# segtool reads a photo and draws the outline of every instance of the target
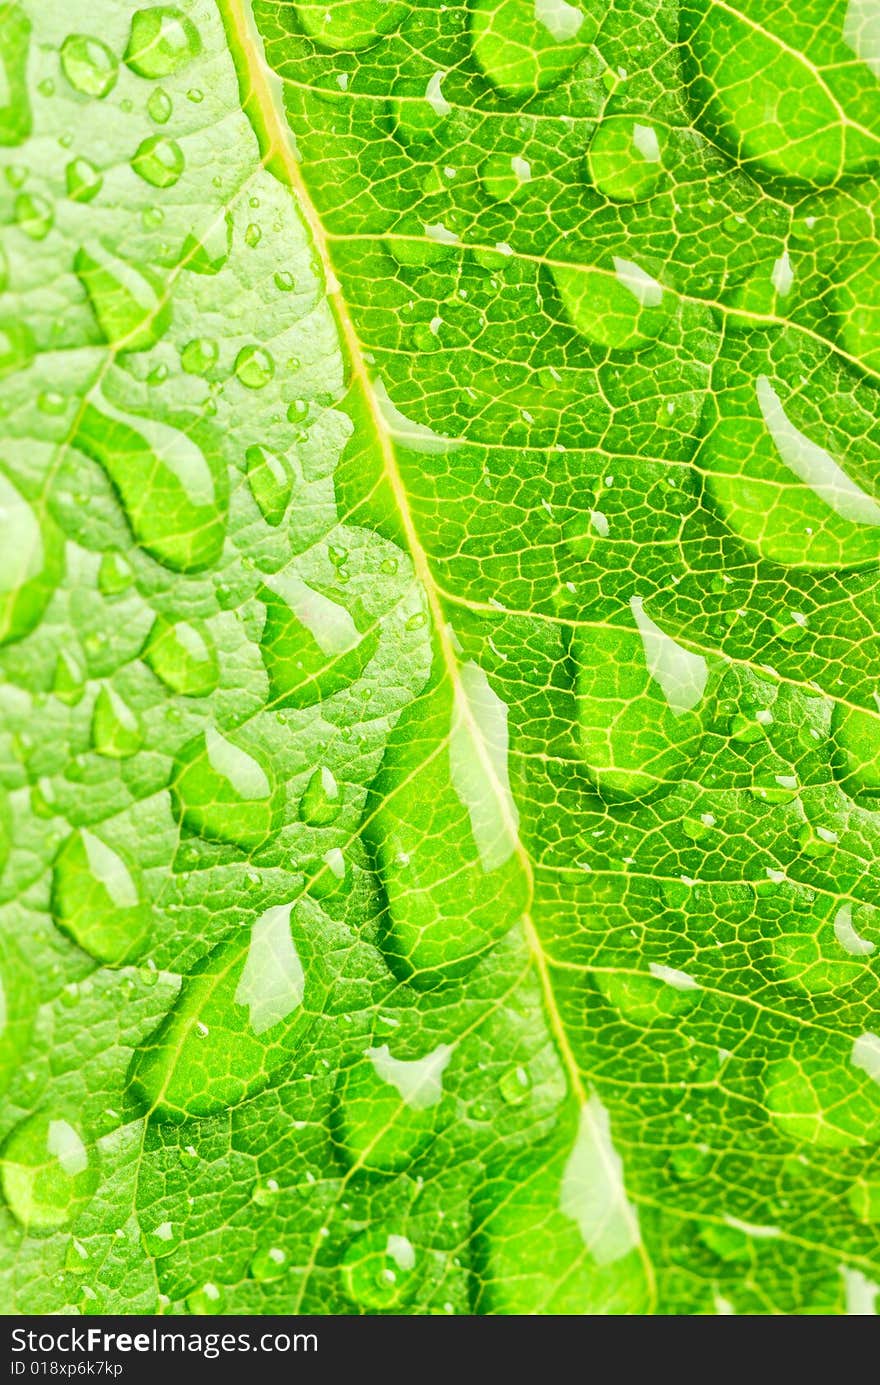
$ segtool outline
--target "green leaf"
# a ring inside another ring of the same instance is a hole
[[[880,685],[878,57],[870,5],[848,0],[780,7],[765,0],[470,0],[469,4],[183,0],[176,6],[97,1],[86,14],[24,0],[0,5],[0,431],[0,1194],[0,1308],[21,1313],[873,1314],[880,1284],[880,901],[877,884]]]

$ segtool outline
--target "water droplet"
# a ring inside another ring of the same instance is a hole
[[[70,1121],[42,1112],[28,1117],[14,1128],[0,1156],[0,1180],[7,1205],[18,1222],[27,1230],[51,1230],[69,1223],[83,1208],[97,1187],[98,1173],[80,1133]]]
[[[554,266],[551,273],[567,316],[576,331],[594,344],[615,350],[632,351],[645,347],[660,334],[672,316],[676,297],[645,269],[637,263],[614,255],[609,266],[582,267]]]
[[[231,250],[232,236],[232,215],[227,213],[213,222],[206,232],[199,237],[189,233],[183,243],[180,254],[181,264],[189,271],[204,275],[214,275],[221,271],[228,259]]]
[[[454,1051],[451,1046],[442,1044],[418,1057],[404,1058],[393,1056],[387,1043],[364,1050],[363,1059],[342,1074],[337,1089],[339,1134],[350,1164],[388,1172],[406,1168],[435,1135],[442,1112],[443,1078]],[[399,1037],[394,1046],[400,1051]]]
[[[872,1035],[862,1035],[853,1042],[850,1052],[834,1050],[822,1055],[800,1054],[771,1063],[768,1069],[765,1090],[765,1101],[771,1117],[780,1132],[795,1141],[828,1149],[843,1149],[876,1143],[880,1135],[880,1041]]]
[[[111,550],[103,555],[99,568],[98,581],[99,588],[104,595],[113,597],[120,594],[129,588],[133,581],[133,574],[129,563],[119,551]]]
[[[404,710],[391,734],[382,767],[372,787],[365,822],[365,838],[375,856],[388,899],[391,922],[385,949],[415,985],[427,986],[465,971],[516,922],[526,904],[528,885],[518,850],[518,813],[510,787],[508,764],[508,710],[476,663],[468,663],[459,672],[456,690],[446,677]],[[441,753],[425,758],[424,747],[428,743],[446,748]],[[466,912],[460,906],[464,896],[470,901]]]
[[[222,468],[211,465],[197,443],[187,432],[156,420],[125,415],[104,400],[100,409],[88,403],[82,412],[75,437],[75,446],[103,466],[116,490],[134,537],[153,558],[175,571],[194,572],[210,566],[218,559],[225,537],[226,503],[226,478]]]
[[[521,157],[508,154],[496,153],[487,157],[480,169],[480,178],[488,194],[497,201],[510,202],[516,201],[531,179],[531,164]]]
[[[872,30],[873,21],[850,5],[854,20],[835,33],[834,17],[821,4],[813,3],[795,12],[782,5],[769,11],[750,4],[736,8],[715,6],[708,0],[695,0],[681,11],[681,38],[687,58],[692,93],[702,128],[754,177],[765,175],[821,186],[836,183],[844,174],[876,169],[880,120],[876,117],[877,69],[866,60],[853,62],[853,53]]]
[[[216,341],[206,338],[197,338],[187,343],[181,353],[181,363],[183,370],[187,373],[198,376],[206,376],[216,365],[219,354],[219,349]]]
[[[471,10],[471,29],[473,53],[479,66],[493,85],[503,92],[515,96],[526,96],[556,85],[586,52],[598,29],[599,16],[590,0],[577,5],[561,0],[477,0]]]
[[[224,1297],[221,1287],[210,1281],[190,1292],[185,1299],[188,1312],[193,1315],[204,1316],[222,1314],[224,1306]]]
[[[353,682],[362,672],[375,650],[378,637],[357,604],[353,611],[305,582],[295,573],[289,570],[267,578],[257,594],[266,607],[266,619],[261,640],[261,652],[268,675],[274,703],[278,706],[307,706],[327,698]]]
[[[578,727],[584,762],[600,793],[636,800],[666,792],[678,782],[699,751],[711,699],[705,695],[710,673],[705,659],[681,646],[648,616],[639,597],[630,601],[634,628],[604,626],[576,639],[571,650],[577,666]]]
[[[281,292],[290,292],[294,290],[296,286],[294,275],[289,271],[277,271],[273,277],[276,288]]]
[[[269,1281],[281,1278],[288,1268],[288,1257],[284,1250],[276,1247],[257,1250],[249,1265],[250,1277],[261,1282]]]
[[[342,804],[342,799],[338,783],[330,770],[324,767],[314,770],[300,803],[300,815],[303,821],[314,826],[326,825],[332,822],[338,817]]]
[[[0,326],[0,379],[28,366],[33,358],[35,347],[32,335],[24,323],[3,322]]]
[[[153,347],[167,329],[170,322],[170,305],[162,300],[160,284],[142,270],[108,251],[100,244],[94,242],[77,250],[74,260],[74,269],[86,293],[104,337],[111,346],[123,351],[140,351]]]
[[[192,61],[201,51],[201,41],[196,25],[176,7],[158,6],[134,12],[132,19],[130,35],[124,57],[127,66],[138,75],[148,78],[164,77],[175,73]]]
[[[620,201],[638,201],[650,196],[655,190],[662,174],[662,150],[656,127],[631,116],[607,116],[597,127],[589,147],[587,158],[590,177],[597,189],[610,199]]]
[[[182,824],[189,830],[209,840],[225,842],[247,851],[256,850],[268,840],[275,826],[276,810],[276,794],[271,772],[240,746],[224,737],[213,727],[184,746],[177,757],[172,792],[176,813]]]
[[[0,33],[0,61],[5,72],[5,80],[0,98],[0,146],[15,146],[21,144],[31,133],[32,120],[27,79],[28,57],[32,24],[20,5],[11,4],[5,7]]]
[[[118,966],[130,961],[142,951],[147,939],[151,918],[149,908],[142,898],[140,884],[134,867],[88,830],[83,829],[69,836],[57,854],[53,869],[51,907],[54,923],[84,950],[99,961]]]
[[[118,71],[118,61],[111,49],[99,39],[81,34],[71,34],[63,42],[60,54],[62,71],[73,89],[84,95],[102,99],[111,91],[117,81]]]
[[[418,1284],[417,1255],[410,1241],[404,1236],[377,1229],[362,1233],[350,1244],[341,1262],[342,1279],[346,1294],[353,1303],[367,1312],[388,1312],[409,1302]]]
[[[94,706],[91,729],[92,745],[95,752],[108,758],[125,759],[135,754],[142,744],[142,733],[136,716],[118,694],[108,685],[100,690]]]
[[[16,944],[9,937],[0,937],[0,1090],[5,1090],[22,1063],[30,1040],[38,998],[34,991],[32,969],[27,965]],[[7,844],[4,840],[0,846],[4,864],[8,851]]]
[[[15,203],[15,220],[19,228],[33,240],[43,240],[49,233],[54,223],[54,206],[48,199],[40,195],[23,192],[17,197]]]
[[[862,1222],[872,1224],[880,1221],[880,1181],[869,1179],[859,1179],[850,1189],[848,1195],[848,1201],[854,1215]]]
[[[0,645],[23,638],[38,624],[61,576],[63,557],[63,544],[59,531],[43,509],[38,514],[7,477],[0,473]]]
[[[134,1059],[130,1079],[141,1100],[161,1119],[181,1120],[185,1117],[210,1115],[234,1105],[266,1087],[277,1067],[289,1063],[317,1013],[318,962],[307,930],[317,906],[302,902],[292,911],[292,905],[275,906],[261,913],[243,939],[240,933],[215,948],[185,979],[177,1002],[156,1033],[149,1037]]]
[[[274,361],[270,353],[262,348],[253,345],[242,348],[237,354],[234,367],[235,374],[241,383],[249,389],[256,390],[265,387],[274,376]]]
[[[265,1184],[259,1184],[254,1187],[250,1199],[258,1206],[265,1207],[274,1206],[280,1189],[277,1181],[273,1179],[268,1179]]]
[[[68,1273],[81,1274],[90,1269],[88,1248],[79,1240],[72,1237],[68,1244],[65,1259],[65,1269]]]
[[[256,223],[250,223],[246,228],[244,236],[245,244],[250,248],[255,248],[260,243],[262,236],[262,232],[260,226]]]
[[[767,375],[758,375],[753,391],[728,391],[732,401],[725,407],[723,397],[719,417],[704,441],[698,460],[706,469],[708,490],[729,525],[771,562],[831,570],[876,560],[880,541],[880,505],[848,475],[829,449],[819,444],[820,427],[811,422],[809,434],[798,427],[794,418],[805,406],[797,391],[776,388]]]
[[[380,5],[371,0],[332,0],[328,3],[310,3],[306,0],[296,0],[295,7],[297,15],[306,33],[328,48],[345,51],[354,51],[370,47],[383,35],[389,33],[399,25],[407,13],[407,6],[397,0],[386,0]]]
[[[531,1088],[531,1082],[528,1072],[523,1066],[507,1070],[502,1076],[499,1082],[499,1091],[505,1104],[516,1106],[521,1104],[528,1098]]]
[[[248,447],[246,455],[248,482],[254,499],[267,523],[272,526],[278,526],[284,518],[292,495],[293,485],[293,475],[285,458],[268,448],[258,444]]]
[[[207,631],[203,626],[183,621],[172,624],[157,616],[144,650],[143,657],[156,676],[175,693],[193,697],[207,696],[215,689],[219,680],[219,671],[216,653]]]
[[[67,164],[65,172],[67,193],[71,199],[83,203],[89,203],[100,192],[103,185],[103,176],[90,161],[84,158],[77,158]]]
[[[872,711],[837,703],[832,714],[832,730],[835,748],[832,762],[842,786],[851,797],[869,807],[876,806],[880,793],[880,700],[876,710]]]
[[[183,152],[179,144],[174,140],[161,135],[152,135],[142,141],[131,161],[131,166],[137,175],[152,186],[163,188],[167,188],[176,184],[184,171],[185,163]]]
[[[147,111],[151,119],[156,123],[162,125],[166,124],[170,117],[173,109],[171,99],[167,92],[161,87],[156,87],[151,93],[146,104]]]
[[[69,706],[75,706],[81,701],[85,691],[85,672],[78,660],[67,651],[61,651],[57,657],[52,688],[53,694],[61,701]]]
[[[149,1230],[144,1230],[141,1237],[144,1249],[149,1257],[153,1259],[160,1258],[172,1253],[181,1243],[182,1235],[180,1228],[166,1219]]]

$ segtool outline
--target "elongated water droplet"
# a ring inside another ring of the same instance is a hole
[[[341,809],[342,799],[338,783],[330,770],[324,767],[314,770],[303,796],[300,805],[300,815],[303,821],[311,825],[327,825],[336,819]]]
[[[99,588],[104,595],[111,597],[118,595],[127,590],[133,582],[133,573],[130,565],[119,551],[112,550],[102,556],[98,577]]]
[[[201,39],[195,24],[175,6],[157,6],[136,11],[132,18],[130,35],[123,59],[129,68],[142,77],[151,78],[165,77],[177,72],[195,58],[201,51]]]
[[[880,795],[880,700],[875,711],[837,704],[832,715],[832,730],[835,746],[833,765],[843,787],[850,796],[870,807],[875,806]]]
[[[84,34],[71,34],[63,42],[60,55],[62,71],[73,89],[86,96],[103,98],[111,91],[116,82],[118,74],[118,61],[111,49],[99,39]]]
[[[765,1102],[773,1122],[784,1135],[797,1142],[838,1150],[876,1143],[880,1137],[880,1040],[871,1033],[856,1038],[848,1053],[843,1047],[819,1056],[807,1053],[779,1060],[769,1065],[765,1089]]]
[[[587,158],[590,177],[597,189],[610,199],[620,201],[638,201],[651,195],[657,187],[663,171],[661,146],[657,127],[649,122],[641,123],[637,117],[620,115],[605,118],[597,128],[589,147]]]
[[[235,936],[215,948],[187,977],[174,1008],[134,1058],[130,1079],[139,1098],[161,1119],[179,1120],[189,1116],[207,1116],[233,1105],[265,1087],[275,1070],[294,1055],[320,1006],[323,981],[313,948],[320,945],[319,931],[312,937],[308,928],[315,929],[316,905],[275,906],[261,914],[244,936]]]
[[[706,693],[709,677],[707,661],[676,642],[648,616],[639,597],[631,599],[632,627],[606,625],[576,639],[571,650],[577,666],[578,725],[584,762],[598,789],[604,794],[632,799],[649,797],[669,790],[677,783],[699,751],[710,703]]]
[[[183,267],[192,272],[204,275],[214,275],[221,271],[228,259],[231,250],[232,230],[232,216],[228,213],[215,220],[209,228],[198,237],[189,233],[182,244],[179,258]]]
[[[591,0],[572,5],[565,0],[477,0],[471,10],[471,29],[473,53],[482,71],[499,90],[514,96],[523,96],[547,89],[560,81],[586,52],[598,28],[599,16]]]
[[[662,332],[674,312],[675,296],[639,264],[615,255],[607,265],[583,268],[555,265],[552,271],[557,290],[569,320],[577,332],[596,345],[613,350],[632,351],[645,347]]]
[[[342,1075],[337,1090],[339,1136],[350,1164],[388,1172],[407,1167],[436,1133],[442,1112],[443,1076],[453,1054],[452,1046],[442,1044],[417,1057],[399,1057],[392,1054],[388,1043],[365,1049],[363,1059]],[[395,1047],[400,1053],[400,1043],[397,1039]]]
[[[518,921],[527,899],[527,881],[518,850],[518,815],[509,783],[507,707],[494,692],[480,667],[472,663],[461,669],[456,691],[445,677],[404,710],[391,735],[383,764],[372,788],[365,821],[364,835],[375,856],[391,910],[387,952],[416,985],[426,986],[464,971]],[[428,743],[445,748],[426,758],[424,749]]]
[[[74,444],[104,467],[118,494],[134,537],[156,560],[175,571],[196,572],[216,562],[224,542],[227,498],[225,473],[218,467],[212,467],[193,438],[179,429],[152,419],[124,415],[103,399],[100,409],[88,403],[81,414]]]
[[[161,1258],[172,1253],[182,1241],[181,1229],[170,1221],[165,1220],[148,1229],[143,1230],[141,1237],[145,1252],[153,1259]]]
[[[380,1229],[362,1233],[350,1244],[341,1262],[342,1281],[347,1295],[350,1301],[366,1312],[390,1312],[410,1301],[418,1285],[417,1253],[407,1237]]]
[[[135,867],[126,863],[119,854],[87,830],[83,829],[69,837],[58,851],[53,868],[51,907],[55,924],[98,961],[112,965],[123,965],[141,953],[147,940],[150,923],[150,911],[143,899]]]
[[[246,456],[248,480],[253,497],[267,523],[273,526],[279,525],[284,517],[291,498],[293,487],[293,476],[287,461],[278,454],[261,445],[253,445],[247,449]]]
[[[141,746],[142,734],[137,718],[120,696],[109,686],[105,686],[99,692],[93,711],[91,732],[93,749],[99,754],[109,758],[124,759],[133,756]]]
[[[62,651],[57,657],[52,688],[53,694],[61,701],[69,706],[75,706],[81,701],[85,691],[85,672],[78,659],[67,651]]]
[[[54,206],[48,199],[40,195],[23,192],[17,197],[15,203],[15,220],[19,228],[32,239],[37,241],[45,239],[51,230],[54,223]]]
[[[360,675],[376,649],[378,638],[377,631],[369,629],[366,617],[356,605],[353,610],[306,583],[294,572],[286,571],[267,578],[258,594],[266,609],[266,619],[260,645],[274,702],[279,706],[309,706],[348,686]]]
[[[20,144],[30,135],[32,120],[27,78],[27,68],[32,24],[20,5],[12,4],[4,8],[3,21],[0,25],[0,59],[5,79],[0,90],[0,146],[14,146]]]
[[[84,158],[78,158],[67,164],[65,172],[67,193],[72,200],[87,204],[100,192],[103,185],[103,176],[90,161]]]
[[[216,729],[210,728],[182,748],[176,761],[172,792],[177,817],[187,829],[209,840],[225,842],[248,851],[256,850],[268,840],[274,828],[276,816],[276,792],[271,772],[240,746],[222,736]]]
[[[0,473],[0,645],[23,638],[38,624],[61,576],[63,557],[63,543],[59,532],[45,511],[37,512],[6,476]]]
[[[150,117],[156,124],[165,125],[170,118],[173,108],[171,99],[167,92],[161,87],[157,87],[150,93],[146,107]]]
[[[0,379],[19,370],[26,368],[30,364],[35,352],[35,344],[31,333],[26,324],[7,322],[0,323]]]
[[[51,1230],[67,1224],[79,1213],[94,1193],[98,1183],[97,1170],[80,1133],[71,1121],[42,1112],[27,1118],[14,1128],[0,1156],[0,1180],[7,1205],[18,1222],[27,1230]]]
[[[151,348],[166,331],[170,322],[170,305],[162,301],[160,284],[145,272],[93,242],[77,251],[74,260],[74,269],[86,293],[104,337],[110,345],[125,351],[139,351]]]
[[[296,0],[295,7],[297,15],[306,33],[328,48],[346,51],[354,51],[370,47],[383,35],[389,33],[399,25],[407,12],[407,6],[399,0],[384,0],[384,4],[371,0],[332,0],[328,3],[311,3],[307,0]]]
[[[850,477],[832,452],[818,441],[818,428],[804,432],[795,424],[794,409],[803,405],[790,390],[786,396],[766,375],[758,375],[751,397],[740,388],[725,408],[700,449],[699,460],[706,470],[708,490],[729,525],[765,557],[777,563],[832,569],[874,561],[880,553],[880,504]]]
[[[161,617],[157,617],[144,650],[143,657],[156,676],[173,691],[184,696],[200,697],[209,695],[217,686],[219,679],[219,670],[216,653],[208,632],[203,626],[181,621],[172,625]]]
[[[134,172],[153,187],[167,188],[176,184],[184,171],[185,163],[183,152],[179,144],[174,140],[161,135],[152,135],[142,141],[131,161]]]

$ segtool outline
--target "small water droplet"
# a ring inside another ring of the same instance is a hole
[[[489,81],[501,91],[512,96],[533,95],[557,84],[586,52],[598,28],[599,15],[588,3],[570,4],[563,0],[475,0],[470,19],[473,55]]]
[[[346,1294],[353,1303],[368,1312],[387,1312],[407,1303],[415,1291],[418,1282],[417,1257],[414,1247],[406,1237],[379,1229],[375,1229],[360,1235],[350,1244],[341,1262],[342,1279]]]
[[[292,292],[296,287],[294,275],[289,271],[277,271],[274,275],[274,282],[277,289],[282,292]]]
[[[514,1069],[510,1069],[503,1074],[499,1082],[499,1091],[504,1102],[509,1105],[520,1105],[528,1098],[531,1087],[531,1082],[528,1072],[523,1066]]]
[[[149,1230],[143,1230],[141,1238],[144,1249],[152,1259],[160,1258],[172,1253],[181,1242],[182,1236],[181,1230],[170,1221],[166,1220],[157,1224]]]
[[[85,691],[85,672],[77,658],[66,651],[61,651],[57,657],[52,688],[53,694],[61,701],[69,706],[75,706],[81,701]]]
[[[167,92],[161,87],[156,87],[151,93],[147,101],[146,109],[150,117],[155,123],[163,125],[168,121],[172,113],[173,108],[171,99]]]
[[[98,581],[99,588],[104,595],[112,597],[120,594],[128,589],[134,580],[131,567],[126,558],[116,550],[111,550],[103,555],[99,568]]]

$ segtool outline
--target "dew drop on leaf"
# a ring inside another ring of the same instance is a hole
[[[591,0],[572,5],[565,0],[476,0],[471,11],[471,35],[474,58],[491,83],[502,92],[515,96],[528,96],[556,85],[588,50],[598,28],[600,13]]]
[[[587,160],[590,178],[598,190],[611,200],[632,202],[641,200],[651,195],[659,184],[663,171],[660,131],[646,119],[644,123],[636,117],[619,115],[606,117],[597,127],[589,146]]]
[[[70,199],[82,203],[88,203],[98,195],[103,185],[103,174],[86,158],[77,158],[66,165],[65,175],[67,192]]]
[[[0,1181],[7,1206],[15,1218],[26,1230],[47,1231],[66,1225],[83,1209],[97,1188],[98,1174],[94,1159],[76,1126],[70,1120],[45,1112],[40,1112],[28,1117],[15,1127],[0,1154]]]
[[[352,1303],[367,1313],[389,1312],[409,1302],[417,1287],[418,1277],[417,1254],[408,1237],[378,1228],[359,1235],[348,1247],[341,1262],[341,1273],[346,1294]]]
[[[149,908],[142,896],[142,888],[135,866],[125,862],[119,854],[85,828],[69,836],[58,852],[53,866],[51,904],[52,915],[56,925],[93,958],[110,965],[124,965],[142,952],[146,944],[151,917]]]
[[[96,699],[92,715],[91,736],[92,746],[97,754],[114,759],[127,759],[136,753],[142,742],[142,732],[136,716],[116,691],[108,685],[101,689]]]
[[[284,1250],[273,1246],[263,1249],[259,1249],[250,1261],[249,1273],[252,1278],[259,1282],[271,1281],[282,1277],[288,1268],[288,1258]]]
[[[61,576],[63,557],[63,546],[60,533],[41,505],[39,511],[31,505],[7,477],[0,472],[0,645],[23,638],[38,624]]]
[[[216,687],[219,679],[219,669],[215,649],[206,629],[202,625],[184,621],[171,623],[158,616],[149,634],[143,655],[144,660],[160,680],[175,693],[192,697],[208,696]]]
[[[174,140],[161,135],[153,135],[144,139],[138,147],[131,161],[134,172],[146,182],[152,186],[165,189],[176,184],[184,171],[185,163],[183,152],[179,144]]]
[[[44,196],[23,191],[15,200],[15,220],[19,228],[34,241],[44,240],[53,227],[55,214],[53,204]]]
[[[351,609],[303,581],[296,573],[288,570],[267,578],[258,594],[267,609],[260,647],[275,705],[304,707],[325,699],[349,685],[359,676],[374,653],[377,643],[377,635],[358,608]]]
[[[338,783],[330,770],[324,767],[315,770],[309,781],[300,803],[300,815],[303,821],[310,825],[321,826],[331,823],[338,817],[342,804],[342,798]]]
[[[109,344],[122,351],[142,351],[154,346],[168,328],[171,312],[169,304],[163,300],[158,282],[144,271],[109,251],[96,241],[78,250],[74,259],[74,269],[87,295],[101,331]]]
[[[19,5],[11,4],[4,8],[3,24],[0,28],[0,61],[5,71],[5,81],[0,99],[0,146],[14,146],[22,143],[30,135],[32,120],[27,80],[27,69],[32,25],[25,12]]]
[[[644,266],[615,254],[604,265],[584,268],[555,265],[552,270],[554,282],[567,316],[575,330],[589,341],[600,347],[623,351],[634,351],[645,347],[663,331],[674,311],[675,295],[662,285]]]
[[[271,770],[234,742],[224,737],[215,728],[210,728],[181,749],[175,764],[172,794],[177,817],[188,830],[209,840],[225,842],[247,851],[254,851],[266,842],[274,829],[276,818],[276,792]]]
[[[124,57],[127,66],[138,75],[148,78],[165,77],[177,72],[192,61],[201,51],[201,39],[195,24],[175,6],[158,6],[136,11],[132,17],[130,36]]]
[[[97,38],[80,34],[71,34],[63,41],[60,54],[62,71],[73,89],[83,95],[102,99],[111,91],[117,81],[118,63],[116,56],[108,46]]]
[[[150,117],[155,123],[165,125],[170,118],[173,109],[171,99],[167,92],[161,87],[155,87],[147,100],[147,111]]]
[[[253,497],[265,521],[276,528],[285,516],[293,491],[293,474],[286,459],[270,448],[254,443],[246,450],[246,459],[248,482]]]
[[[181,353],[181,366],[186,373],[202,377],[206,376],[217,364],[219,349],[215,340],[207,338],[196,338],[186,344]]]
[[[407,14],[407,6],[397,0],[320,0],[316,3],[305,0],[296,0],[295,7],[297,16],[305,32],[327,48],[345,51],[356,51],[370,47],[384,35],[396,28]]]
[[[236,357],[234,369],[237,378],[248,389],[257,390],[265,387],[273,379],[275,368],[274,361],[270,353],[262,348],[251,345],[241,349]]]

